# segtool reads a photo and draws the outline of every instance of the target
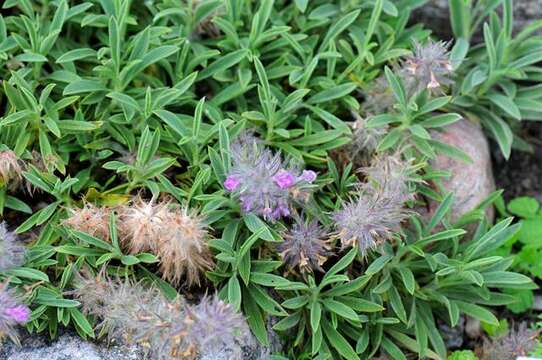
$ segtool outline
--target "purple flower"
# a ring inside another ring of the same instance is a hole
[[[294,185],[295,181],[295,176],[293,175],[289,172],[285,170],[281,169],[273,177],[274,182],[282,189],[286,189],[291,187]]]
[[[262,146],[260,141],[249,133],[243,133],[231,145],[232,166],[224,184],[227,189],[239,196],[242,211],[251,213],[261,216],[268,221],[274,221],[290,215],[293,203],[307,200],[309,193],[306,180],[300,182],[300,171],[296,168],[288,165],[281,157],[280,153],[274,153],[266,147]],[[304,177],[311,178],[310,174]]]
[[[300,177],[300,180],[310,183],[314,182],[316,179],[317,175],[314,171],[310,170],[303,170],[303,171]]]
[[[233,191],[239,186],[241,182],[237,177],[233,176],[228,176],[224,183],[224,187],[229,191]]]
[[[17,325],[21,325],[27,322],[30,316],[30,311],[27,306],[20,302],[13,289],[9,289],[5,283],[0,285],[0,335],[7,335],[11,340],[17,344],[19,344]]]
[[[302,272],[312,272],[315,270],[322,270],[321,266],[327,259],[330,254],[325,238],[327,237],[327,232],[320,226],[316,220],[308,222],[301,217],[297,217],[295,222],[290,229],[282,234],[285,240],[279,244],[277,248],[284,262],[293,268],[297,267]]]
[[[29,320],[30,316],[30,309],[24,305],[18,305],[16,306],[7,308],[4,310],[4,314],[21,324],[25,323]]]

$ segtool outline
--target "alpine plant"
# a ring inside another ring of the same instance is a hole
[[[268,221],[273,222],[281,218],[290,216],[293,204],[297,202],[306,202],[310,194],[310,186],[316,179],[316,172],[309,170],[300,170],[283,160],[280,153],[274,153],[269,149],[263,146],[259,140],[248,132],[239,136],[231,145],[232,166],[223,185],[226,190],[238,196],[243,212],[256,214]]]

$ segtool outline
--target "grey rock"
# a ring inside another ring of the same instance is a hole
[[[451,30],[449,16],[448,0],[429,0],[426,4],[416,10],[413,14],[411,21],[415,23],[421,22],[424,23],[438,35],[444,38],[451,38]],[[518,32],[531,22],[542,18],[542,0],[516,0],[514,3],[514,31]]]
[[[51,342],[44,335],[30,335],[24,336],[21,340],[22,346],[18,347],[12,343],[7,341],[0,345],[0,359],[7,360],[71,360],[75,359],[80,360],[140,360],[144,359],[142,351],[134,346],[115,345],[109,346],[105,344],[98,344],[86,341],[71,333],[62,334],[57,340]]]
[[[21,348],[8,341],[0,344],[0,360],[6,360],[123,360],[157,360],[145,354],[140,347],[121,344],[108,344],[104,342],[96,343],[84,340],[70,332],[66,332],[52,342],[44,334],[23,335],[21,339]],[[219,351],[209,351],[201,354],[197,360],[231,360],[235,359],[246,360],[265,360],[273,353],[281,350],[282,344],[277,334],[269,328],[270,347],[263,347],[254,337],[249,344],[240,348],[226,348]]]
[[[442,155],[438,156],[432,163],[435,170],[449,171],[452,175],[442,182],[445,192],[452,192],[454,196],[454,202],[452,210],[452,222],[474,208],[495,190],[495,185],[488,142],[480,126],[472,121],[464,119],[446,127],[444,131],[432,133],[433,138],[440,141],[458,148],[467,154],[472,160],[471,164]],[[435,211],[439,204],[435,202],[430,202],[430,214]],[[493,208],[488,208],[487,213],[489,220],[493,219],[494,213]]]

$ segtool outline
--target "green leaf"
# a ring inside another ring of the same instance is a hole
[[[512,99],[506,96],[496,93],[492,93],[485,96],[494,104],[507,114],[517,120],[521,120],[521,113],[519,109]]]
[[[198,80],[203,80],[229,68],[238,63],[245,58],[248,54],[248,50],[242,49],[243,50],[238,50],[223,56],[222,56],[217,60],[212,63],[199,73],[197,77]]]
[[[344,357],[349,360],[359,360],[358,356],[354,350],[345,338],[326,320],[323,318],[321,322],[323,331],[329,340],[329,344],[336,349],[338,353]]]
[[[456,300],[455,302],[458,306],[461,311],[468,315],[486,323],[492,324],[498,326],[499,322],[497,318],[491,312],[484,308],[480,306],[474,304]]]
[[[83,93],[92,92],[107,91],[107,88],[103,84],[98,81],[94,80],[88,80],[82,79],[73,82],[67,85],[63,92],[63,95],[70,95]]]

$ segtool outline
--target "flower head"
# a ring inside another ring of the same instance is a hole
[[[25,253],[26,249],[18,240],[16,235],[8,230],[5,221],[0,224],[0,271],[5,271],[23,265],[25,258]]]
[[[396,157],[377,158],[372,166],[363,170],[370,181],[360,186],[360,193],[355,197],[332,215],[343,247],[358,246],[361,254],[366,255],[368,251],[375,248],[386,240],[391,239],[395,231],[399,230],[401,222],[407,218],[411,213],[404,208],[404,203],[413,197],[407,187],[407,165],[403,163]]]
[[[325,262],[330,254],[329,247],[325,240],[327,233],[325,229],[320,226],[317,220],[307,221],[300,217],[296,217],[295,222],[290,229],[282,234],[284,241],[278,245],[278,249],[284,262],[293,268],[297,267],[302,272],[312,272],[316,270],[322,271],[321,265]]]
[[[109,220],[111,213],[111,209],[106,207],[99,207],[89,202],[85,202],[82,208],[68,208],[69,217],[62,221],[64,225],[74,230],[86,233],[95,237],[105,240],[109,240]]]
[[[10,150],[2,150],[0,153],[0,180],[4,185],[10,183],[10,181],[15,181],[17,182],[22,179],[23,168],[21,160],[18,157],[14,151]]]
[[[79,275],[74,296],[82,303],[84,313],[96,315],[103,321],[100,325],[111,337],[120,337],[129,343],[137,343],[148,349],[153,358],[160,359],[182,358],[191,359],[204,351],[227,346],[240,352],[242,347],[248,340],[248,327],[242,315],[234,311],[233,307],[214,297],[210,298],[206,297],[197,305],[188,305],[180,296],[172,301],[167,300],[157,288],[144,286],[131,280],[109,279],[101,275],[97,277]]]
[[[131,253],[136,254],[148,250],[158,256],[162,273],[165,278],[177,284],[184,278],[189,286],[199,283],[201,273],[212,268],[212,257],[207,244],[208,234],[207,228],[203,221],[195,212],[191,212],[186,208],[175,206],[167,201],[160,202],[148,201],[138,197],[130,204],[120,209],[119,222],[119,230],[123,244],[128,248]]]
[[[30,318],[30,309],[25,305],[20,302],[12,289],[8,289],[7,284],[0,284],[0,338],[7,336],[15,343],[19,344],[18,335],[16,328],[17,325],[24,325]]]
[[[449,55],[448,49],[450,44],[441,41],[437,42],[430,40],[425,44],[415,43],[414,53],[406,58],[400,65],[394,67],[394,72],[402,81],[407,97],[414,97],[426,89],[431,94],[439,92],[443,92],[442,88],[452,84],[453,67]],[[373,81],[373,85],[366,90],[364,106],[367,113],[377,114],[390,111],[395,103],[395,100],[390,86],[385,76],[381,75]]]
[[[430,40],[425,44],[416,43],[415,46],[414,54],[406,58],[403,67],[404,76],[407,77],[407,84],[411,87],[411,91],[417,92],[426,89],[433,91],[447,85],[452,84],[451,76],[453,72],[453,67],[449,58],[449,54],[448,49],[450,44],[442,41],[436,42]]]
[[[308,195],[308,185],[316,179],[316,173],[309,171],[301,172],[295,167],[290,166],[283,161],[279,153],[274,153],[261,145],[260,141],[249,133],[244,133],[231,145],[232,167],[224,183],[226,189],[239,195],[242,210],[262,216],[265,220],[274,221],[282,217],[289,216],[292,203],[300,199],[305,199]]]
[[[206,296],[201,299],[200,303],[194,306],[187,306],[185,310],[188,317],[192,318],[192,323],[189,334],[192,343],[196,343],[199,348],[214,351],[221,349],[237,342],[247,342],[249,337],[249,330],[245,319],[242,314],[235,311],[232,305],[227,303],[215,296]]]
[[[506,335],[496,339],[484,341],[482,360],[502,360],[515,359],[522,356],[527,356],[538,344],[538,332],[529,330],[525,324],[521,324],[517,329],[513,329]]]

